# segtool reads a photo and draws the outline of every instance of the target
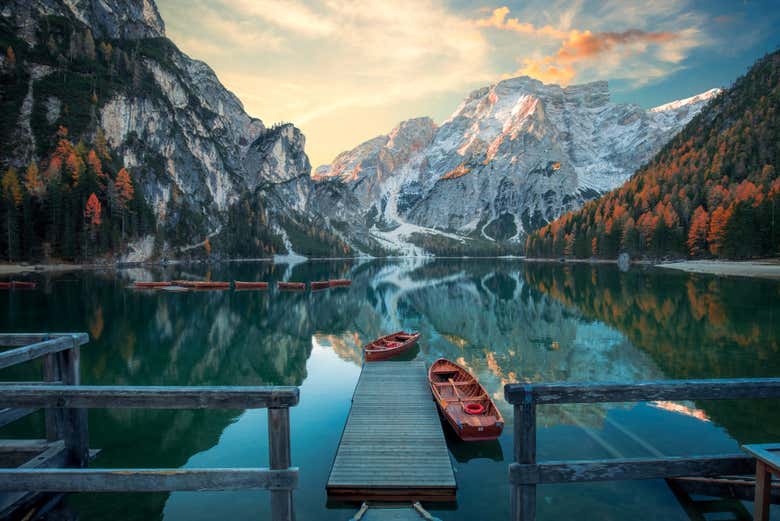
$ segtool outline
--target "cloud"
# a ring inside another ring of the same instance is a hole
[[[568,84],[574,81],[601,79],[627,79],[638,85],[653,81],[679,70],[692,49],[705,44],[707,40],[698,27],[699,20],[689,13],[676,13],[669,2],[661,0],[661,4],[647,3],[643,5],[607,2],[604,13],[591,9],[588,16],[581,12],[579,2],[559,12],[559,26],[534,24],[517,17],[510,17],[510,9],[504,6],[494,9],[490,16],[477,19],[475,25],[481,28],[492,28],[517,34],[521,45],[526,48],[535,48],[531,55],[518,58],[521,65],[512,75],[528,75],[547,83]],[[610,27],[619,26],[620,21],[651,24],[658,29],[653,31],[631,26],[621,31],[600,31],[593,29],[570,29],[574,19],[581,25],[591,24],[597,27],[607,19]],[[667,12],[660,11],[657,7],[663,7]]]
[[[565,38],[568,32],[560,30],[548,25],[538,28],[528,22],[522,22],[517,18],[507,18],[510,11],[509,7],[504,6],[494,9],[489,17],[477,20],[475,23],[477,27],[487,27],[524,34],[545,36],[555,38]]]

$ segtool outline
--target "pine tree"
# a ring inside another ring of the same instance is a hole
[[[13,261],[17,254],[19,245],[18,228],[18,209],[22,202],[22,191],[15,168],[9,168],[4,175],[0,184],[2,191],[3,205],[6,211],[5,216],[6,225],[4,229],[7,249],[6,251],[9,262]]]

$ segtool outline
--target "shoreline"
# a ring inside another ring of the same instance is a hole
[[[775,258],[771,259],[761,259],[745,261],[705,260],[676,261],[654,264],[659,268],[676,270],[688,273],[705,274],[723,277],[744,277],[780,280],[780,259]]]
[[[780,280],[780,258],[771,258],[741,261],[717,260],[677,260],[669,261],[635,260],[630,261],[630,265],[645,266],[681,271],[688,273],[713,275],[724,277],[744,277]],[[66,263],[44,264],[0,264],[0,276],[23,275],[38,273],[54,273],[84,270],[117,270],[137,268],[164,268],[169,266],[193,264],[254,262],[255,263],[275,263],[273,258],[247,258],[245,259],[221,259],[213,261],[199,260],[173,260],[153,262],[118,264],[74,264]],[[433,259],[455,259],[517,261],[532,263],[571,264],[617,264],[617,259],[566,259],[562,261],[557,258],[534,258],[498,256],[500,257],[429,257]],[[381,257],[308,258],[303,262],[336,260],[355,261],[406,258],[397,256]]]

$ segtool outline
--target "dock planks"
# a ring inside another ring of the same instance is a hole
[[[333,464],[327,485],[328,496],[334,499],[353,500],[412,501],[451,501],[455,499],[456,483],[439,415],[428,384],[425,363],[420,361],[402,362],[388,361],[365,363],[352,399],[352,405]]]

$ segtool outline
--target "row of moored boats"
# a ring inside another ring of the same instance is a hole
[[[485,389],[467,369],[453,361],[441,358],[431,365],[428,372],[428,378],[432,394],[442,415],[462,441],[485,441],[497,439],[502,433],[504,422],[502,415]],[[401,331],[380,338],[364,346],[363,350],[366,362],[389,360],[413,347],[420,338],[420,334]]]
[[[226,290],[230,289],[241,290],[267,290],[270,286],[268,282],[260,281],[203,281],[175,280],[173,281],[136,281],[132,287],[139,289],[157,289],[178,291],[179,290]],[[321,290],[334,287],[346,287],[351,285],[351,281],[347,279],[331,279],[333,280],[309,281],[308,286],[312,290]],[[281,290],[303,291],[307,288],[307,282],[286,282],[278,281],[275,286]]]

